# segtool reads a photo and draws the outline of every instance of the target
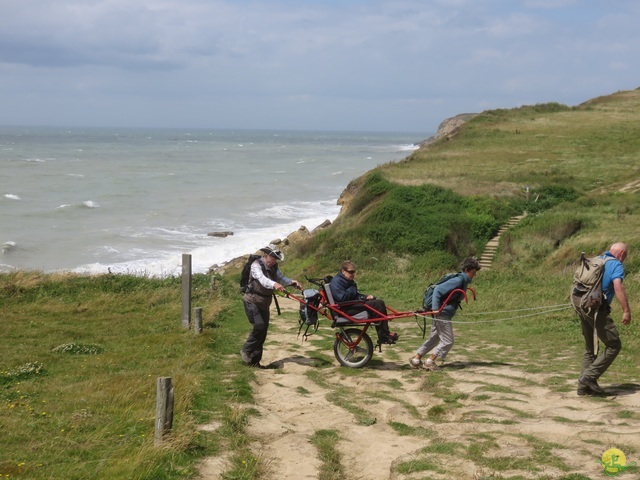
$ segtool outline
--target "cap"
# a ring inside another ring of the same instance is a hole
[[[259,249],[263,252],[281,261],[285,260],[284,259],[284,255],[282,251],[277,248],[274,244],[271,244],[266,247]]]

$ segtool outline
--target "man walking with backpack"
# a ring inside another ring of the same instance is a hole
[[[253,261],[250,266],[250,270],[243,298],[245,311],[248,319],[252,326],[252,330],[241,350],[241,358],[244,363],[253,367],[261,367],[260,362],[263,352],[263,346],[266,341],[270,318],[270,307],[274,291],[284,292],[286,286],[293,285],[297,288],[301,288],[300,283],[283,275],[278,267],[277,260],[284,261],[284,254],[274,245],[270,245],[261,249],[263,256]]]
[[[597,380],[610,366],[621,350],[622,345],[614,322],[610,315],[611,309],[610,305],[614,297],[618,299],[623,311],[622,324],[629,325],[631,321],[631,314],[628,300],[623,282],[625,273],[623,265],[629,249],[625,243],[617,242],[599,257],[606,261],[603,266],[604,271],[601,282],[603,298],[599,306],[587,309],[582,301],[584,293],[575,288],[572,293],[571,299],[577,313],[581,320],[582,331],[585,341],[585,351],[583,357],[581,374],[578,381],[577,395],[602,395],[606,393],[604,389],[598,385]],[[604,352],[597,356],[597,338],[605,345]]]
[[[428,370],[435,370],[439,368],[435,362],[437,358],[444,359],[453,346],[454,339],[452,320],[464,297],[462,292],[454,294],[442,311],[433,317],[430,335],[426,342],[418,348],[415,356],[410,359],[410,365],[413,369],[422,367]],[[441,283],[436,284],[433,292],[432,311],[438,311],[452,291],[458,289],[466,292],[468,286],[481,267],[477,260],[473,258],[466,258],[461,265],[461,272],[456,275],[451,275],[449,279]],[[434,352],[423,362],[422,357],[432,350]]]

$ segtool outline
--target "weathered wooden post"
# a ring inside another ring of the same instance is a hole
[[[194,334],[201,334],[202,332],[202,307],[196,307],[194,310]]]
[[[157,384],[156,415],[155,426],[154,445],[157,446],[161,444],[165,436],[169,434],[172,428],[174,403],[174,392],[171,377],[157,377]]]
[[[190,328],[191,318],[191,298],[192,278],[191,271],[192,269],[191,254],[182,254],[182,315],[181,326],[186,329]]]

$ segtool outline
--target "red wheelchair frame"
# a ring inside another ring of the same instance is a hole
[[[344,366],[354,368],[361,368],[367,366],[373,355],[374,345],[367,331],[370,325],[383,321],[422,316],[424,320],[425,326],[423,334],[426,330],[426,315],[435,316],[442,312],[451,299],[456,294],[462,294],[464,301],[468,303],[467,293],[461,289],[455,289],[449,293],[446,299],[437,311],[420,310],[416,311],[399,311],[387,305],[387,315],[376,310],[362,301],[354,301],[335,303],[326,276],[325,279],[316,279],[306,278],[309,282],[320,288],[316,290],[320,298],[317,308],[304,298],[288,292],[284,294],[287,298],[293,299],[332,321],[331,327],[339,330],[335,333],[334,354],[339,363]],[[362,311],[354,315],[347,314],[343,309],[357,305]],[[474,301],[476,297],[475,290],[469,287],[468,290],[472,292]],[[381,344],[378,340],[375,346],[381,351]],[[316,330],[318,326],[317,320],[314,326]],[[301,329],[303,325],[301,320]]]

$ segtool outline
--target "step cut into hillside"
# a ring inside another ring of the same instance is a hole
[[[497,235],[490,240],[486,245],[484,250],[479,260],[479,262],[483,270],[491,270],[493,259],[497,251],[499,244],[501,234],[510,228],[518,224],[526,215],[526,213],[521,215],[512,217],[508,222],[499,229]]]

